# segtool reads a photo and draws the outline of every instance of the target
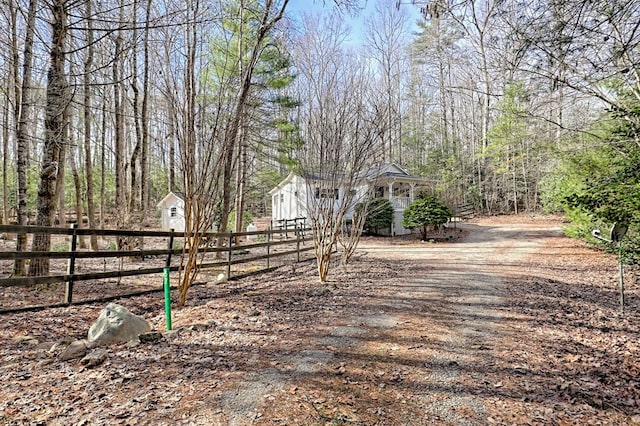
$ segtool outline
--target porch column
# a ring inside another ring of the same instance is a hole
[[[416,184],[414,183],[410,183],[409,196],[409,201],[411,204],[414,200],[414,192]]]
[[[392,205],[394,209],[393,220],[391,224],[391,235],[392,237],[396,235],[395,227],[396,217],[395,205],[393,201],[393,181],[388,182],[388,187],[389,193],[388,198],[392,204]]]

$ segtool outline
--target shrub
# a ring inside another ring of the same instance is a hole
[[[387,198],[375,198],[369,202],[366,219],[365,218],[364,229],[371,233],[378,234],[381,230],[390,228],[393,221],[394,211],[392,204]],[[358,204],[356,207],[356,214],[360,214],[363,208],[363,204]]]
[[[408,229],[419,229],[423,240],[426,240],[428,226],[437,227],[446,223],[451,218],[453,214],[450,208],[443,204],[436,197],[430,196],[426,196],[417,199],[405,209],[403,216],[402,226]]]

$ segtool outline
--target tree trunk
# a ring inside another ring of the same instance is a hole
[[[249,95],[256,63],[263,48],[262,45],[265,39],[273,28],[281,19],[289,0],[285,0],[274,17],[270,19],[273,2],[268,0],[265,5],[259,29],[253,44],[250,57],[247,63],[241,65],[240,70],[241,84],[232,116],[229,123],[227,131],[224,138],[223,168],[222,215],[220,232],[226,232],[228,219],[231,205],[231,185],[233,174],[233,164],[234,156],[239,140],[238,136],[242,119]]]
[[[138,84],[138,78],[137,43],[134,43],[131,48],[132,64],[131,86],[133,93],[133,117],[135,132],[135,138],[136,142],[131,154],[129,165],[130,173],[130,188],[129,211],[133,213],[139,205],[139,199],[141,198],[140,189],[142,185],[138,184],[137,167],[141,149],[142,140],[141,120],[139,114],[140,96]],[[133,12],[133,40],[137,40],[137,18],[138,0],[134,0],[132,4]]]
[[[102,112],[100,146],[100,161],[101,165],[100,188],[100,227],[105,228],[105,203],[106,181],[106,141],[107,109],[108,104],[106,96],[104,96],[102,102]]]
[[[183,254],[178,288],[179,292],[178,305],[185,305],[188,291],[199,271],[198,258],[198,249],[201,236],[197,233],[201,216],[200,210],[203,206],[203,194],[198,190],[196,156],[196,138],[195,119],[197,98],[196,75],[195,65],[196,61],[197,27],[195,23],[187,25],[186,64],[184,72],[185,90],[185,111],[182,123],[182,142],[180,147],[185,197],[185,250],[188,243],[188,254]],[[187,7],[195,16],[198,12],[200,3],[196,0]]]
[[[93,181],[93,168],[91,148],[92,122],[93,120],[91,94],[92,96],[90,75],[93,62],[94,49],[93,44],[94,39],[91,0],[86,0],[85,17],[87,21],[87,39],[86,55],[84,65],[83,85],[84,137],[84,142],[86,189],[86,195],[88,223],[90,229],[96,229],[95,206],[94,202]],[[90,242],[91,250],[98,251],[98,243],[96,235],[90,235]],[[77,223],[80,227],[81,222]]]
[[[239,148],[240,151],[239,156],[239,164],[237,169],[236,192],[235,215],[235,233],[243,232],[244,227],[243,218],[244,220],[245,193],[247,169],[247,147],[244,138],[244,132],[241,132],[240,138],[242,139]]]
[[[11,105],[11,99],[10,101],[12,87],[14,87],[18,84],[11,79],[8,83],[7,91],[5,92],[3,109],[4,115],[3,119],[2,144],[3,161],[2,162],[2,192],[3,190],[2,201],[3,205],[2,210],[2,219],[1,223],[5,224],[9,223],[9,213],[8,182],[8,173],[10,153],[9,152],[9,146],[10,120],[9,120]]]
[[[150,207],[149,203],[150,189],[150,183],[148,159],[149,151],[149,131],[148,112],[149,90],[149,38],[151,7],[151,0],[147,0],[146,7],[145,29],[143,46],[144,52],[144,57],[143,94],[141,115],[142,137],[141,157],[140,161],[141,171],[141,206],[143,213],[143,217],[148,218],[147,213]]]
[[[58,169],[65,166],[60,161],[61,150],[64,144],[66,117],[66,111],[69,101],[68,87],[65,72],[65,46],[67,34],[67,7],[66,0],[56,0],[51,4],[52,22],[52,37],[50,53],[50,62],[47,83],[47,103],[45,123],[45,135],[43,159],[38,194],[36,223],[40,226],[50,226],[55,212],[55,199],[58,174]],[[29,276],[47,275],[49,271],[49,258],[44,258],[32,259],[29,270]],[[51,244],[51,234],[34,234],[32,251],[49,251]]]
[[[176,126],[175,119],[172,113],[170,111],[169,116],[169,133],[168,137],[169,149],[169,159],[168,163],[169,171],[169,191],[174,191],[177,189],[176,184],[176,163],[175,165],[176,155],[175,145],[176,141]]]
[[[4,108],[3,106],[4,113],[2,139],[3,139],[2,146],[3,159],[2,166],[2,189],[3,193],[2,200],[3,205],[2,210],[2,218],[1,223],[6,225],[9,221],[8,192],[8,187],[7,182],[8,178],[9,156],[9,111],[10,107],[9,92],[8,89],[4,101]]]
[[[81,181],[76,164],[75,160],[75,156],[72,152],[69,158],[70,166],[73,178],[75,193],[75,209],[76,223],[78,228],[84,227],[83,218],[82,193],[82,185]],[[79,236],[79,248],[86,249],[86,240],[85,236]]]
[[[112,69],[114,86],[113,91],[114,100],[113,101],[115,117],[115,176],[116,198],[116,213],[117,227],[120,228],[127,222],[127,214],[125,166],[125,130],[124,115],[121,88],[121,83],[122,73],[120,69],[121,62],[123,59],[123,42],[122,29],[119,29],[115,40],[113,65]],[[120,22],[124,21],[124,7],[120,3]]]
[[[31,96],[32,64],[34,34],[35,30],[35,21],[37,6],[37,0],[30,0],[27,19],[27,29],[25,40],[23,63],[23,69],[22,90],[16,90],[16,105],[21,105],[16,115],[17,119],[17,184],[18,190],[17,201],[17,225],[27,225],[28,220],[27,203],[28,132],[28,124]],[[21,252],[27,250],[27,234],[18,232],[16,244],[16,251]],[[14,262],[14,275],[23,276],[26,272],[26,264],[24,260],[19,259]]]
[[[60,148],[59,153],[58,164],[59,166],[57,170],[55,191],[54,196],[55,202],[57,206],[58,221],[57,222],[60,227],[66,227],[65,189],[64,185],[65,167],[67,150],[69,149],[69,144],[66,143],[69,137],[68,130],[69,123],[68,108],[66,108],[63,121],[64,119],[62,140],[64,141]]]

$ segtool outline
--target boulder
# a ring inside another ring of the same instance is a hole
[[[88,334],[88,346],[92,348],[98,346],[127,342],[131,343],[135,343],[139,342],[139,335],[150,331],[150,325],[143,317],[133,314],[122,306],[114,303],[110,303],[103,310],[96,321],[90,328]]]

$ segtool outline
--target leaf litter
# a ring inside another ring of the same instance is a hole
[[[0,330],[0,373],[4,379],[0,402],[0,424],[95,425],[120,424],[321,425],[330,424],[401,425],[516,424],[527,425],[640,424],[639,303],[636,271],[630,269],[627,280],[627,313],[619,313],[616,258],[560,235],[558,218],[511,216],[479,219],[461,226],[458,237],[442,243],[422,243],[411,238],[383,239],[366,237],[354,262],[346,268],[335,265],[328,284],[318,284],[312,262],[229,283],[193,287],[186,307],[174,307],[174,331],[165,331],[161,293],[120,300],[132,312],[144,316],[164,338],[134,346],[120,345],[103,348],[88,361],[60,361],[52,343],[82,339],[103,306],[96,304],[5,315]]]

